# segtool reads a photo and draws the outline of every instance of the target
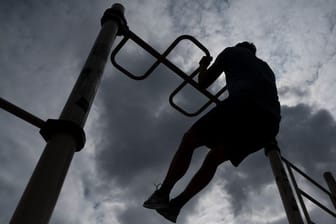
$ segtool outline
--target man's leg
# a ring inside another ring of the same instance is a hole
[[[181,209],[190,199],[207,186],[213,177],[215,173],[218,166],[229,159],[227,157],[221,149],[212,149],[208,154],[203,163],[201,167],[198,171],[194,176],[191,181],[183,192],[175,198],[170,201],[168,207],[157,209],[157,212],[163,216],[167,219],[175,223]]]
[[[195,149],[200,146],[199,140],[190,129],[184,136],[179,147],[174,156],[171,163],[166,176],[160,188],[161,189],[156,190],[150,198],[144,202],[144,207],[152,209],[156,209],[167,206],[169,201],[169,195],[172,189],[178,180],[182,178],[188,169],[192,158],[192,155]]]
[[[163,182],[159,191],[164,194],[169,195],[176,182],[184,176],[188,169],[191,162],[192,156],[195,149],[201,145],[197,140],[193,133],[189,131],[184,136],[181,143],[172,160],[166,176]]]
[[[213,137],[213,134],[218,126],[218,122],[222,120],[216,118],[221,117],[229,117],[224,115],[227,110],[223,108],[228,104],[223,102],[220,107],[218,106],[214,108],[198,120],[193,125],[189,130],[184,136],[180,146],[175,155],[171,163],[170,167],[166,176],[159,191],[166,195],[168,195],[176,183],[187,171],[191,161],[192,155],[195,149],[210,142]]]
[[[180,208],[181,208],[194,196],[208,185],[212,179],[213,178],[218,166],[229,159],[223,150],[219,148],[220,149],[212,149],[207,155],[201,167],[194,176],[183,192],[175,198],[171,200],[171,202],[172,206],[176,206]]]

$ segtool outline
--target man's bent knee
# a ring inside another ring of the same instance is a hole
[[[187,145],[194,148],[198,147],[202,145],[203,145],[200,140],[200,138],[192,131],[191,130],[187,131],[184,135],[182,140],[182,144]]]
[[[213,164],[218,166],[219,165],[226,161],[230,160],[229,159],[228,155],[226,154],[223,148],[215,148],[210,150],[206,158],[206,161]]]

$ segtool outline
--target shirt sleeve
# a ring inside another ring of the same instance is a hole
[[[204,77],[200,82],[201,86],[206,87],[207,87],[217,79],[221,74],[224,70],[225,64],[226,64],[225,59],[227,57],[226,54],[227,54],[226,49],[229,49],[227,48],[219,54],[216,58],[214,63],[206,70],[206,73]]]
[[[214,63],[210,67],[207,71],[217,78],[224,71],[229,71],[233,68],[237,67],[238,62],[242,60],[241,59],[242,52],[238,51],[241,50],[236,48],[236,47],[227,47],[229,48],[225,48],[217,57]]]

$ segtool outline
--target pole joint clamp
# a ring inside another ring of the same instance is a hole
[[[104,13],[101,19],[101,24],[102,26],[107,22],[111,20],[113,20],[117,22],[119,26],[118,30],[117,35],[120,36],[124,35],[128,29],[127,22],[125,17],[122,11],[117,8],[112,7],[112,8],[107,9]]]
[[[76,150],[77,152],[81,150],[84,147],[86,140],[85,132],[81,126],[71,121],[59,119],[58,120],[54,119],[48,119],[45,123],[45,125],[40,129],[40,133],[44,139],[48,142],[55,134],[65,133],[70,135],[75,139],[76,143]]]

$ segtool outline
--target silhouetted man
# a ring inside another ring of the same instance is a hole
[[[261,149],[277,135],[280,121],[280,105],[278,98],[274,74],[268,64],[256,57],[256,48],[253,43],[243,42],[234,46],[224,49],[218,56],[212,66],[207,69],[212,58],[203,57],[200,63],[199,85],[203,88],[209,87],[224,70],[226,77],[226,82],[230,96],[202,117],[186,132],[178,149],[171,163],[167,174],[160,188],[156,190],[144,204],[146,208],[154,209],[170,221],[175,222],[181,209],[191,198],[205,187],[212,179],[218,166],[226,161],[230,161],[234,166],[238,166],[248,155]],[[194,150],[204,145],[210,149],[201,167],[181,194],[170,200],[169,195],[176,182],[185,174],[189,166]]]

